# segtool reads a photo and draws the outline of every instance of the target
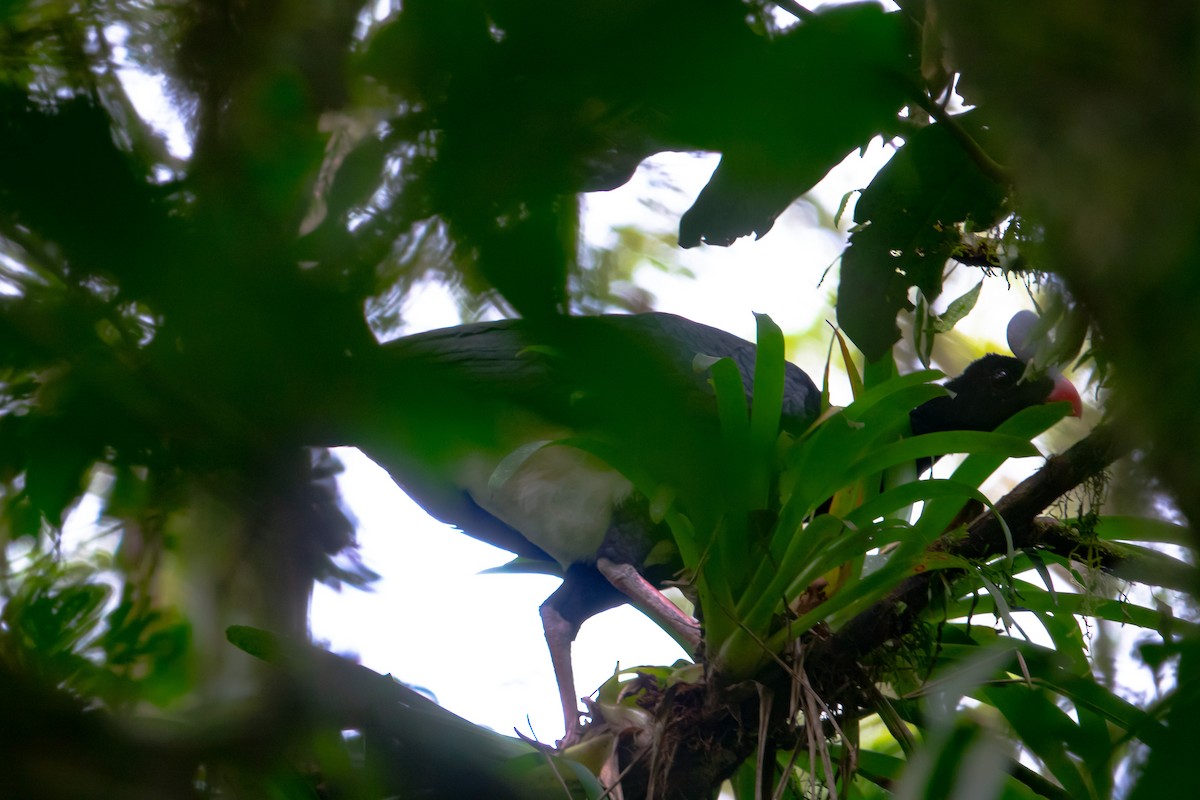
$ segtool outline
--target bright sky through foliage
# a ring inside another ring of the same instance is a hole
[[[335,651],[356,656],[368,667],[430,690],[444,706],[472,720],[507,733],[515,728],[549,742],[561,735],[561,717],[537,608],[559,583],[548,576],[480,574],[509,560],[511,555],[455,531],[429,517],[392,483],[386,473],[353,449],[339,452],[347,468],[340,485],[358,521],[362,559],[383,577],[370,592],[317,586],[312,606],[312,631]],[[696,276],[691,280],[647,264],[635,272],[636,284],[655,297],[655,307],[753,339],[755,326],[752,312],[768,313],[787,333],[817,332],[801,339],[788,356],[819,380],[832,321],[837,262],[856,195],[851,194],[837,233],[827,225],[846,194],[863,188],[891,155],[891,147],[876,140],[860,155],[851,155],[803,200],[794,205],[761,241],[742,240],[728,248],[707,247],[675,252],[679,265]],[[589,243],[611,247],[623,225],[672,237],[679,218],[709,178],[718,157],[665,153],[648,160],[625,187],[587,196],[583,233]],[[574,649],[577,686],[582,694],[602,683],[617,665],[666,664],[684,656],[680,648],[639,613],[623,605],[586,622]],[[186,159],[192,150],[185,126],[171,104],[165,81],[131,65],[124,48],[126,31],[115,25],[104,31],[135,109],[161,133],[172,156]],[[982,299],[959,329],[1002,350],[1006,319],[1031,303],[1022,286],[1005,287],[986,281]],[[448,291],[435,284],[422,284],[405,300],[405,333],[457,324],[457,308]],[[979,280],[975,271],[962,270],[948,282],[943,304]],[[844,380],[833,387],[834,403],[849,402]],[[992,497],[1014,478],[1008,474],[993,479]],[[96,509],[81,507],[73,519],[75,528]],[[954,353],[964,364],[978,353]]]
[[[358,655],[367,666],[431,690],[446,707],[474,721],[505,732],[518,727],[546,742],[561,736],[561,714],[537,608],[559,583],[548,576],[478,574],[507,562],[512,556],[433,521],[359,452],[343,453],[348,469],[342,485],[361,526],[359,535],[366,564],[384,576],[372,594],[318,587],[312,609],[313,634],[336,651]],[[697,276],[689,280],[646,265],[636,273],[637,282],[656,296],[656,307],[754,339],[754,312],[769,313],[786,332],[809,330],[818,322],[818,334],[789,356],[819,380],[828,344],[835,280],[818,283],[844,245],[841,236],[819,225],[819,212],[832,216],[845,193],[865,186],[891,152],[877,140],[862,158],[852,155],[809,195],[814,203],[797,202],[761,241],[743,240],[728,248],[703,248],[679,252],[679,262]],[[592,242],[607,243],[617,226],[634,225],[650,231],[670,231],[715,164],[715,159],[667,153],[645,164],[626,187],[587,197],[584,233]],[[665,664],[684,656],[680,648],[638,612],[626,605],[588,620],[575,645],[576,682],[581,695],[602,683],[617,665]],[[971,334],[1002,348],[1005,326],[1014,309],[1030,305],[1023,287],[1007,290],[990,282],[977,309],[962,325]],[[427,286],[406,305],[408,333],[457,323],[454,305],[437,286]],[[948,297],[964,292],[977,277],[962,269],[965,279],[949,284]],[[849,402],[848,389],[843,380],[832,388],[835,403]]]

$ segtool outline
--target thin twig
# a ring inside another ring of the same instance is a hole
[[[794,0],[769,0],[773,5],[791,14],[798,19],[804,21],[811,20],[817,16],[816,12],[806,8]]]
[[[939,124],[945,126],[946,131],[956,140],[979,169],[986,175],[999,184],[1006,185],[1013,183],[1013,176],[1011,170],[995,161],[946,109],[935,101],[924,91],[914,86],[910,89],[910,94],[919,106],[925,111]]]

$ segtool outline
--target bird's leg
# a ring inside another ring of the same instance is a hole
[[[564,576],[563,584],[541,606],[540,613],[556,679],[563,711],[565,734],[559,745],[566,747],[578,742],[581,733],[579,704],[574,681],[571,654],[572,644],[585,620],[604,610],[629,602],[666,630],[694,658],[702,639],[698,623],[680,610],[665,597],[630,564],[600,556],[595,565],[574,564]]]
[[[597,568],[612,585],[628,598],[633,605],[666,630],[690,657],[694,658],[701,644],[701,630],[697,621],[682,611],[647,580],[630,564],[615,562],[603,556],[597,559]]]
[[[566,618],[555,605],[552,596],[540,608],[540,614],[563,709],[565,734],[558,746],[565,748],[577,742],[580,734],[580,717],[574,681],[571,654],[572,644],[580,627]]]
[[[571,654],[572,644],[584,621],[598,613],[626,602],[628,598],[591,564],[578,563],[571,566],[564,575],[563,583],[542,605],[540,611],[548,647],[558,686],[564,717],[565,735],[559,746],[568,746],[577,742],[580,736],[580,714],[574,681]]]

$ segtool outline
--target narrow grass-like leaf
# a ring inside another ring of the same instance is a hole
[[[944,377],[944,373],[936,370],[923,370],[896,377],[863,392],[843,411],[850,419],[859,419],[868,410],[885,398],[899,391],[923,384],[928,384],[933,380]],[[941,387],[931,386],[932,396],[937,396],[946,392]]]
[[[1121,624],[1129,624],[1156,631],[1165,624],[1168,628],[1181,621],[1152,609],[1111,600],[1100,601],[1080,595],[1059,593],[1057,602],[1052,602],[1044,591],[1036,587],[1034,592],[1023,592],[1020,602],[1014,607],[1014,611],[1049,611],[1107,620]],[[996,614],[996,608],[989,597],[973,597],[950,602],[944,606],[944,615],[952,619]],[[1200,627],[1193,623],[1184,623],[1176,632],[1189,631],[1200,634]]]
[[[1189,527],[1151,518],[1129,516],[1108,515],[1100,517],[1094,530],[1099,537],[1108,540],[1133,541],[1163,543],[1191,547],[1195,540],[1194,534]]]
[[[1184,620],[1158,610],[1122,601],[1061,592],[1053,595],[1037,585],[1018,579],[1012,583],[1020,598],[1013,609],[1085,616],[1166,633],[1200,635],[1200,624]],[[989,598],[964,598],[945,604],[944,614],[951,619],[965,616],[969,613],[982,614],[995,613]]]
[[[839,329],[835,328],[834,335],[838,343],[849,382],[851,387],[852,397],[857,399],[864,394],[864,387],[862,378],[854,362],[847,343]]]
[[[820,408],[822,418],[829,411],[831,406],[830,395],[830,385],[831,367],[833,348],[833,341],[831,338],[823,371],[823,378],[821,387]]]
[[[757,458],[752,446],[749,410],[742,375],[732,359],[724,358],[712,364],[710,372],[716,398],[722,436],[725,446],[722,463],[714,466],[722,471],[725,487],[725,503],[721,532],[711,540],[710,561],[703,567],[710,585],[721,597],[732,597],[743,576],[749,556],[748,526],[750,510],[765,506],[769,476],[769,464],[765,458]],[[716,634],[720,627],[709,626],[710,633]]]
[[[856,530],[844,530],[804,566],[803,570],[792,575],[790,580],[784,584],[786,597],[794,598],[806,589],[811,582],[844,562],[863,556],[869,550],[883,548],[910,538],[911,526],[893,521],[886,522]]]
[[[999,434],[971,431],[957,431],[925,434],[884,445],[868,451],[863,457],[849,464],[832,458],[825,463],[813,458],[813,465],[821,464],[822,471],[803,476],[795,483],[780,518],[790,523],[808,514],[817,505],[839,488],[881,473],[894,466],[914,462],[919,458],[953,452],[984,454],[998,464],[1010,457],[1023,457],[1038,454],[1027,439]],[[954,481],[963,484],[956,471]],[[953,506],[954,513],[961,506],[960,502]]]
[[[783,610],[777,606],[786,596],[786,588],[791,582],[817,578],[824,572],[819,557],[843,531],[842,521],[830,515],[821,515],[793,538],[791,545],[777,562],[760,569],[741,597],[737,615],[747,628],[762,635],[766,633],[767,623],[772,615]]]
[[[1017,684],[981,688],[977,697],[998,709],[1006,718],[1023,745],[1046,765],[1057,781],[1077,800],[1099,799],[1095,787],[1085,774],[1084,766],[1069,755],[1065,742],[1077,736],[1077,727],[1072,719],[1040,691]]]
[[[747,450],[749,438],[749,409],[741,374],[732,359],[722,358],[713,363],[710,368],[711,379],[716,397],[721,431],[731,453],[741,454]]]
[[[772,557],[778,560],[805,518],[826,500],[847,486],[862,485],[867,500],[877,492],[878,481],[871,473],[878,465],[866,464],[864,468],[856,469],[856,464],[885,442],[890,442],[908,429],[908,413],[912,406],[943,391],[905,376],[869,391],[841,414],[828,420],[794,446],[785,459],[788,465],[780,484],[780,494],[784,504],[780,514],[780,523],[770,546]]]
[[[886,517],[895,510],[940,497],[958,497],[965,500],[972,499],[989,506],[991,501],[975,487],[949,479],[929,479],[901,484],[880,494],[846,515],[846,521],[855,526],[863,526],[876,519]]]
[[[1006,631],[1016,628],[1020,631],[1020,627],[1012,617],[1007,600],[997,586],[980,572],[978,579],[984,588],[993,600],[997,616],[1005,626]]]
[[[1056,603],[1058,594],[1051,575],[1043,557],[1041,553],[1035,550],[1029,550],[1024,554],[1042,580],[1049,597],[1052,603]],[[1017,573],[1015,558],[1014,562],[1010,564],[1010,570],[1013,574]]]
[[[785,380],[785,344],[782,330],[765,314],[756,314],[757,328],[757,346],[752,404],[750,418],[750,433],[751,447],[755,458],[767,463],[778,439],[783,403]],[[767,499],[763,496],[761,507],[765,507]]]
[[[835,482],[842,485],[870,474],[880,473],[891,466],[914,461],[921,457],[950,453],[974,453],[993,457],[1002,462],[1008,458],[1039,456],[1039,452],[1026,438],[995,433],[972,431],[951,431],[925,434],[909,438],[880,447],[856,463],[846,472],[836,478]],[[956,471],[954,480],[962,482]]]
[[[1111,724],[1125,732],[1127,737],[1136,737],[1152,747],[1161,742],[1168,730],[1152,716],[1098,684],[1092,675],[1080,676],[1064,668],[1058,653],[1052,649],[1031,643],[1006,639],[1001,646],[1007,649],[1007,667],[1011,672],[1015,667],[1015,656],[1019,653],[1035,684],[1058,693],[1079,707],[1083,707],[1101,716]],[[945,646],[944,651],[951,654],[954,648]]]
[[[1186,593],[1192,591],[1195,585],[1195,567],[1187,562],[1151,548],[1122,542],[1120,548],[1128,552],[1130,556],[1115,567],[1114,572],[1120,578],[1152,586],[1158,586]]]
[[[795,621],[794,626],[804,630],[823,620],[836,630],[874,603],[880,600],[902,579],[917,572],[946,569],[968,569],[972,565],[964,559],[944,553],[929,553],[914,542],[914,538],[910,535],[900,539],[900,546],[893,551],[882,566],[865,576],[851,588],[846,588],[817,608]]]
[[[1111,761],[1114,750],[1106,720],[1086,706],[1077,706],[1075,710],[1080,736],[1072,745],[1076,754],[1087,764],[1100,796],[1109,796],[1111,789]],[[1064,666],[1065,670],[1087,680],[1094,680],[1091,667],[1085,649],[1082,632],[1077,620],[1071,614],[1036,613],[1044,628],[1049,634],[1059,656],[1067,662]]]
[[[1152,747],[1162,741],[1167,732],[1166,728],[1146,712],[1098,684],[1091,675],[1085,677],[1073,674],[1050,663],[1054,652],[1041,648],[1037,654],[1044,663],[1035,665],[1038,682],[1070,700],[1079,708],[1085,708],[1101,716],[1109,722],[1125,731],[1128,737],[1136,737]],[[1022,652],[1026,653],[1027,663],[1034,663],[1029,655],[1029,645],[1022,645]]]
[[[1064,404],[1036,405],[1022,410],[995,429],[995,434],[1012,437],[1028,443],[1064,417],[1068,410]],[[953,480],[975,486],[980,485],[1008,458],[999,452],[981,451],[968,455],[952,474]],[[926,505],[923,510],[919,524],[927,541],[931,541],[942,534],[957,514],[962,505],[945,498],[939,498]]]
[[[740,593],[740,602],[733,615],[738,623],[736,630],[732,630],[727,641],[721,643],[713,658],[719,671],[730,676],[749,676],[774,653],[780,652],[777,648],[765,648],[763,643],[771,631],[771,620],[775,615],[786,613],[788,583],[803,581],[806,585],[828,569],[816,555],[830,546],[842,532],[842,522],[829,515],[822,515],[811,523],[786,554],[784,560],[768,571],[759,570],[746,590]],[[793,628],[797,635],[807,629]]]

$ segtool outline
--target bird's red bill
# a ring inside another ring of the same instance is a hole
[[[1055,377],[1054,387],[1047,399],[1046,403],[1059,402],[1070,402],[1073,416],[1082,417],[1082,400],[1075,386],[1064,376],[1060,374]]]

